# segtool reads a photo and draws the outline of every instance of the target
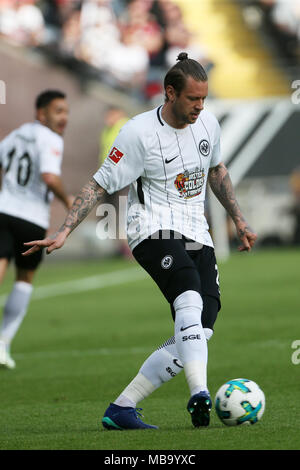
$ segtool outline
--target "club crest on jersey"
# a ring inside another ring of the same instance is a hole
[[[164,257],[161,262],[161,267],[164,269],[168,269],[172,266],[173,262],[173,257],[171,255],[168,255],[164,256]]]
[[[124,154],[119,150],[115,147],[113,147],[108,157],[111,160],[116,164],[120,161]]]
[[[202,155],[207,156],[209,155],[210,151],[210,146],[209,142],[205,139],[202,139],[199,144],[199,149]]]
[[[193,171],[189,171],[187,170],[183,173],[178,174],[174,182],[174,184],[179,193],[180,197],[185,199],[189,199],[197,196],[201,194],[205,178],[204,169],[197,168]]]

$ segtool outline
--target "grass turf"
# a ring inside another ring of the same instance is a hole
[[[292,363],[292,342],[300,339],[299,322],[299,270],[300,252],[296,250],[265,251],[255,251],[251,254],[235,254],[225,263],[219,265],[222,296],[222,308],[217,321],[214,335],[209,343],[209,362],[208,369],[209,387],[213,397],[220,386],[230,378],[245,377],[256,381],[266,394],[266,411],[261,421],[254,426],[227,427],[222,424],[213,409],[210,427],[202,429],[193,429],[186,407],[189,394],[183,373],[166,384],[141,403],[146,422],[160,426],[158,431],[109,432],[102,429],[101,418],[110,401],[114,400],[137,372],[139,367],[151,351],[172,335],[173,326],[168,305],[151,279],[147,278],[101,289],[33,300],[23,324],[13,344],[12,354],[18,365],[14,371],[0,370],[0,449],[15,449],[134,450],[269,449],[300,449],[299,419],[299,400],[300,366]],[[135,263],[117,260],[65,264],[44,263],[36,278],[35,287],[136,267]],[[13,276],[11,270],[1,288],[1,295],[9,291]]]

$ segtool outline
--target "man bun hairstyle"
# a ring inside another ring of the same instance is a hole
[[[46,107],[49,104],[55,99],[65,99],[67,95],[63,92],[59,90],[45,90],[37,96],[36,100],[35,105],[36,110]]]
[[[183,89],[184,89],[188,76],[190,76],[195,80],[203,82],[206,82],[208,79],[207,75],[204,69],[200,63],[193,59],[188,58],[188,54],[185,52],[181,52],[177,58],[177,62],[167,73],[164,80],[164,89],[166,90],[167,86],[170,85],[173,87],[178,97]],[[166,95],[166,100],[168,101],[167,93]]]
[[[178,55],[177,59],[178,61],[182,61],[188,59],[188,54],[186,52],[182,52]]]

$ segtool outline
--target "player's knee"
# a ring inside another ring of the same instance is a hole
[[[200,290],[201,284],[199,275],[197,271],[194,267],[184,267],[174,272],[170,277],[166,286],[166,290],[167,294],[166,297],[170,304],[174,306],[174,301],[183,294],[184,294],[188,291],[194,291],[199,294]]]
[[[209,341],[212,336],[214,332],[212,329],[208,328],[203,328],[204,333],[207,341]]]
[[[182,310],[189,308],[193,308],[198,309],[202,312],[203,307],[203,303],[201,295],[197,292],[193,290],[187,290],[175,298],[173,305],[176,313]]]
[[[217,297],[215,297],[208,295],[204,295],[203,297],[203,301],[202,322],[203,328],[209,329],[213,332],[214,325],[218,315],[221,306],[220,301]]]
[[[199,293],[195,291],[186,291],[178,296],[175,300],[173,305],[175,312],[175,335],[181,331],[188,325],[190,325],[189,327],[198,325],[198,326],[202,327],[201,322],[201,316],[203,305],[202,299]]]
[[[16,281],[18,282],[22,282],[30,284],[32,284],[36,269],[26,269],[18,267],[17,268],[16,277]]]

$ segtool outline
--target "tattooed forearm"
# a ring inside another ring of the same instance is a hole
[[[91,179],[81,190],[74,202],[66,218],[64,223],[61,227],[58,232],[62,232],[67,228],[72,232],[90,212],[96,204],[102,197],[105,191],[105,190],[98,185],[94,179]]]
[[[236,227],[238,237],[242,243],[238,248],[239,251],[250,251],[256,241],[257,236],[249,226],[243,216],[235,196],[233,186],[226,166],[222,163],[221,163],[215,167],[210,169],[208,179],[212,190],[218,199],[231,217]]]
[[[209,176],[209,183],[211,188],[215,195],[221,203],[231,217],[235,223],[240,222],[245,222],[239,206],[237,201],[235,195],[232,183],[227,169],[223,163],[221,163],[215,167],[210,169]]]

